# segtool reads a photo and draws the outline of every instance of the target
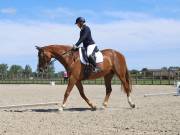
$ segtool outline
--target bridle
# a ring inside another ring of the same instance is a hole
[[[71,49],[61,54],[61,56],[65,56],[70,54],[75,50]],[[58,60],[54,58],[49,64],[50,65],[56,61]]]
[[[64,56],[72,54],[72,52],[78,50],[80,48],[78,48],[75,50],[71,48],[71,49],[61,54],[61,56]],[[57,61],[57,58],[55,58],[49,62],[48,65],[48,66],[54,64],[55,61]]]

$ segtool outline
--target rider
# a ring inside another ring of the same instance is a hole
[[[89,62],[95,67],[95,72],[101,71],[100,70],[100,69],[96,64],[95,50],[96,51],[98,51],[97,47],[93,39],[92,40],[91,32],[90,28],[85,24],[85,19],[82,17],[78,17],[76,20],[75,24],[81,29],[80,33],[80,37],[78,41],[74,46],[73,44],[73,49],[75,49],[76,50],[81,43],[83,43],[83,47],[85,48],[88,58]]]

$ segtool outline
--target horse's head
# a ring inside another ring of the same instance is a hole
[[[47,50],[45,48],[36,46],[36,48],[38,51],[38,69],[40,72],[47,71],[49,65],[51,60],[51,53]]]

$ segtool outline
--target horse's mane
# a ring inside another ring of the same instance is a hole
[[[65,45],[55,44],[51,44],[53,45],[48,45],[41,48],[45,49],[52,48],[52,49],[56,48],[57,50],[59,48],[67,51],[71,49],[72,47],[72,45]],[[101,53],[105,53],[107,51],[114,51],[111,49],[104,49],[99,51],[103,52]]]
[[[57,48],[70,49],[73,47],[69,45],[65,45],[53,44],[54,45],[49,45],[42,47],[43,49],[50,48]]]

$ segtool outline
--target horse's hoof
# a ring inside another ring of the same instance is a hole
[[[58,111],[63,111],[65,107],[65,105],[59,105],[58,107]]]
[[[101,108],[102,108],[103,110],[107,108],[103,105]]]
[[[66,109],[66,105],[64,103],[61,107],[64,109],[65,107]]]
[[[96,106],[93,106],[91,109],[91,111],[96,111],[97,110]]]
[[[63,111],[63,107],[59,107],[58,110],[59,111]]]
[[[133,107],[131,108],[135,108],[135,104],[133,104],[129,106]]]
[[[106,108],[107,108],[107,103],[103,103],[103,107]]]

